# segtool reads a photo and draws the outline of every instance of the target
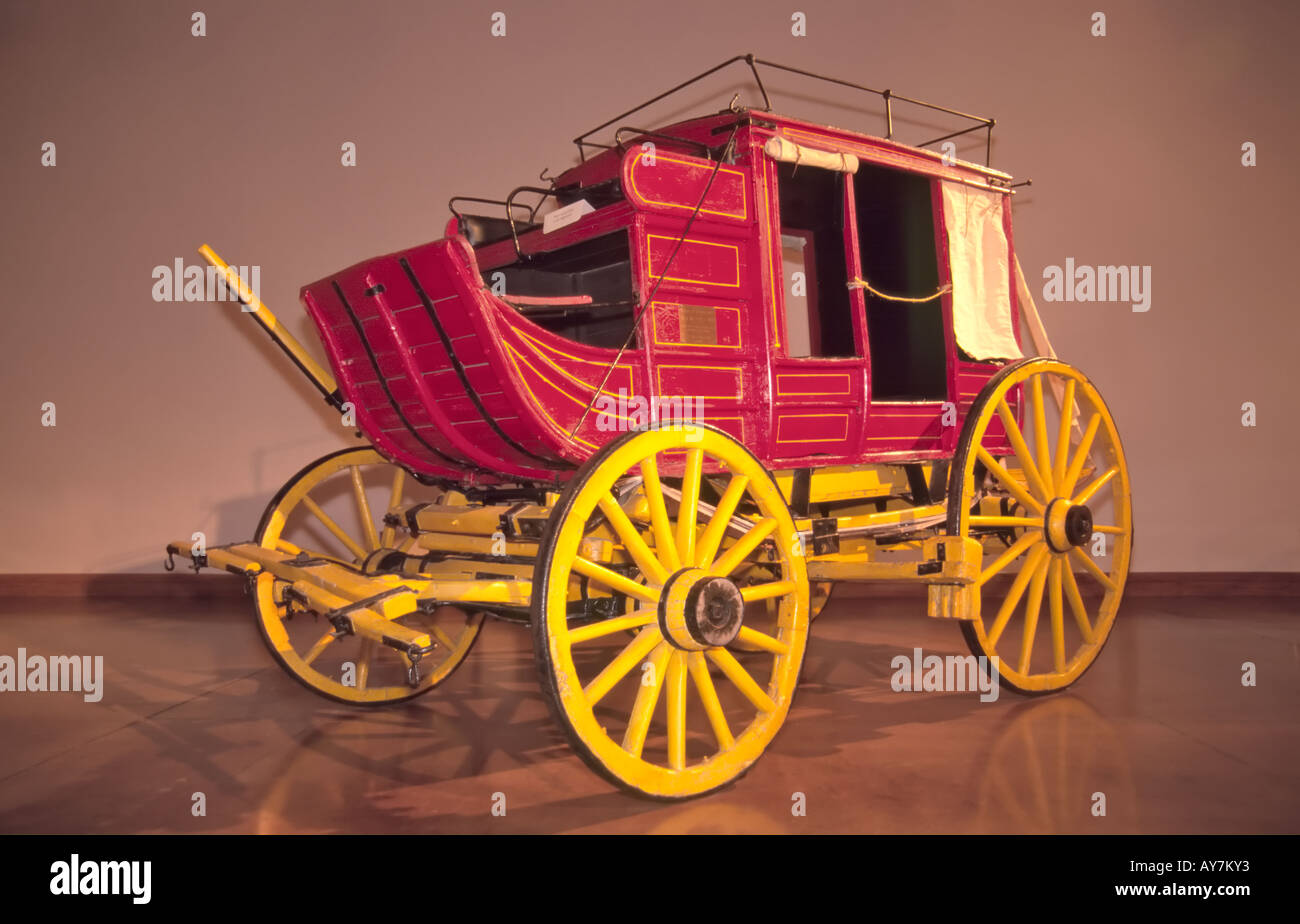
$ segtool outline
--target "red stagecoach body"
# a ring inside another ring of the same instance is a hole
[[[455,214],[440,240],[357,264],[302,289],[302,300],[320,332],[343,399],[353,404],[359,428],[383,455],[428,479],[471,484],[562,481],[601,446],[645,420],[637,409],[680,406],[738,439],[771,469],[950,459],[965,416],[984,383],[1020,351],[1009,175],[890,141],[754,109],[706,116],[626,139],[558,176],[550,189],[531,191],[555,200],[567,222],[524,221]],[[995,455],[1008,451],[996,420],[983,443]],[[953,277],[961,277],[960,303],[954,304]]]

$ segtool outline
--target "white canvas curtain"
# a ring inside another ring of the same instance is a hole
[[[999,191],[980,188],[952,181],[942,181],[943,201],[952,280],[952,305],[956,340],[963,350],[976,359],[1019,359],[1022,354],[1016,342],[1011,315],[1009,249],[1003,223],[1003,194]]]

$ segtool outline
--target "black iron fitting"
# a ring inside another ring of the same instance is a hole
[[[406,524],[411,535],[415,536],[419,534],[419,529],[417,521],[418,512],[431,505],[427,503],[419,503],[406,509],[405,514]]]
[[[838,553],[840,549],[840,538],[838,534],[838,519],[833,518],[817,518],[812,520],[813,548],[814,554],[818,555]]]
[[[362,609],[371,608],[374,604],[391,597],[400,594],[413,592],[406,587],[394,587],[371,596],[332,610],[324,615],[332,622],[338,617],[346,618],[352,613]]]

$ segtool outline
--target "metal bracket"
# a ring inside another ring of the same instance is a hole
[[[840,549],[840,538],[838,534],[838,526],[836,518],[816,518],[812,520],[812,541],[814,554],[818,555],[838,553]]]
[[[917,567],[917,575],[925,575],[942,573],[946,559],[946,546],[941,542],[937,544],[935,551],[935,559],[919,563]]]
[[[391,588],[371,596],[332,610],[324,614],[333,623],[338,618],[345,618],[359,609],[372,609],[374,604],[398,594],[409,593],[415,593],[410,588],[403,586]],[[351,632],[350,619],[347,623]]]

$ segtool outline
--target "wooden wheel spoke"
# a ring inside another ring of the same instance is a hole
[[[1060,418],[1055,458],[1053,468],[1053,481],[1058,488],[1063,486],[1066,469],[1069,459],[1070,433],[1074,418],[1074,405],[1076,381],[1070,377],[1066,382],[1060,404]]]
[[[651,455],[640,463],[645,494],[650,513],[657,554],[661,561],[669,572],[674,572],[682,566],[669,520],[655,456]]]
[[[1048,580],[1049,584],[1048,588],[1052,633],[1054,670],[1058,673],[1064,672],[1066,668],[1062,591],[1063,578],[1061,573],[1066,567],[1065,560],[1059,557],[1052,557]]]
[[[1033,456],[1015,419],[1004,397],[999,400],[996,410],[1003,423],[1005,430],[1032,490],[1036,492],[1039,499],[1045,503],[1052,499],[1052,492],[1038,471]]]
[[[775,581],[761,584],[750,585],[740,588],[741,597],[747,603],[783,596],[796,590],[798,585],[793,581]]]
[[[656,625],[647,625],[583,690],[589,706],[593,707],[647,655],[664,640]]]
[[[699,493],[702,473],[703,451],[698,448],[687,449],[678,514],[676,541],[678,553],[683,564],[694,562],[697,532]]]
[[[569,644],[574,645],[621,632],[638,629],[657,621],[657,613],[653,610],[638,610],[624,616],[611,618],[569,630]]]
[[[982,570],[977,583],[982,586],[999,573],[1011,562],[1042,540],[1042,532],[1028,532],[1003,552],[986,568]]]
[[[714,559],[733,515],[749,483],[748,477],[743,475],[734,475],[730,480],[713,514],[700,537],[694,561],[697,567],[704,567]]]
[[[1042,385],[1043,375],[1032,377],[1031,386],[1034,435],[1035,441],[1037,469],[1047,489],[1054,494],[1053,464],[1047,437],[1047,423]]]
[[[369,551],[372,551],[379,547],[379,541],[362,478],[360,468],[357,464],[350,467],[350,475],[359,518],[362,526]]]
[[[688,661],[688,668],[721,752],[730,749],[735,742],[728,725],[710,673],[706,659],[702,652],[691,652]]]
[[[308,509],[348,550],[357,560],[364,559],[367,554],[366,550],[338,525],[311,497],[304,495],[301,501],[302,505]]]
[[[708,568],[709,574],[719,577],[726,577],[748,557],[767,536],[775,530],[778,521],[773,517],[767,517],[757,523],[740,538],[719,558]]]
[[[1018,671],[1025,676],[1030,673],[1034,643],[1038,619],[1041,607],[1045,582],[1053,560],[1049,557],[1043,557],[1036,568],[1030,585],[1026,608],[1025,622],[1023,627]]]
[[[575,556],[571,569],[610,589],[649,603],[657,603],[659,596],[657,589],[640,584],[582,556]]]
[[[662,586],[668,578],[668,573],[662,564],[647,545],[637,529],[621,506],[613,496],[607,493],[598,498],[598,504],[620,540],[642,573],[655,585]]]
[[[1068,497],[1072,495],[1077,481],[1088,458],[1095,437],[1101,423],[1101,413],[1094,413],[1089,420],[1084,433],[1067,470],[1061,486],[1061,496]]]
[[[1112,467],[1095,479],[1071,501],[1074,504],[1086,504],[1108,483],[1118,474],[1118,467]]]
[[[1123,527],[1111,525],[1102,525],[1094,524],[1093,531],[1106,534],[1117,535],[1127,535],[1127,530]]]
[[[991,651],[996,650],[997,644],[1011,616],[1043,559],[1048,555],[1046,543],[1036,546],[1030,553],[1020,571],[1017,575],[1007,596],[994,619],[987,635],[988,644]]]
[[[307,652],[302,659],[306,665],[311,665],[335,639],[333,632],[329,631],[324,634]]]
[[[1041,515],[1045,513],[1045,504],[1034,497],[980,444],[976,449],[977,457],[1002,485],[1014,497],[1026,508]]]
[[[643,679],[639,687],[622,744],[623,748],[636,757],[641,756],[646,738],[665,678],[665,670],[675,649],[666,642],[660,641],[655,647],[646,663],[651,664],[652,672],[649,684]]]
[[[729,651],[722,648],[713,648],[706,651],[706,656],[721,669],[723,673],[742,694],[755,706],[763,712],[774,712],[778,708],[773,701]]]
[[[675,770],[685,769],[686,755],[686,682],[687,678],[686,663],[687,652],[674,651],[668,664],[665,682],[667,689],[667,702],[668,762],[670,767]]]
[[[1069,553],[1078,559],[1095,579],[1110,591],[1116,590],[1116,584],[1091,558],[1078,547],[1072,547]]]
[[[388,509],[391,510],[401,505],[404,490],[406,471],[398,465],[395,469],[390,491]],[[396,538],[396,528],[385,524],[380,541],[382,548],[391,548]]]
[[[434,626],[430,630],[440,644],[442,644],[449,652],[453,650],[457,647],[457,642],[450,637],[441,627]]]
[[[788,645],[776,638],[756,630],[751,627],[742,625],[737,638],[756,648],[776,654],[781,655],[788,653],[789,649]]]
[[[1069,566],[1067,561],[1062,566],[1062,575],[1065,593],[1081,635],[1086,644],[1092,644],[1095,638],[1093,630],[1088,617],[1087,610],[1078,587],[1073,571]]]
[[[368,638],[362,638],[356,668],[356,685],[358,690],[367,690],[371,666],[375,651],[375,644],[373,640]]]

